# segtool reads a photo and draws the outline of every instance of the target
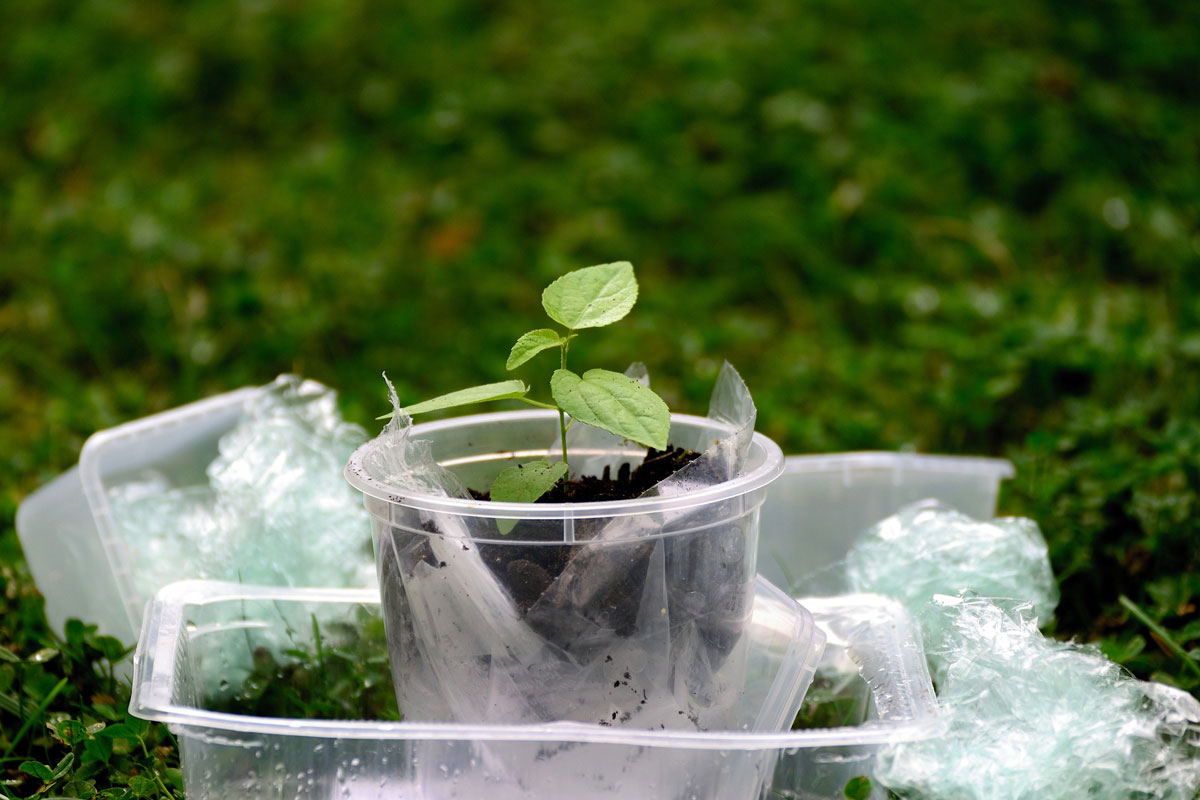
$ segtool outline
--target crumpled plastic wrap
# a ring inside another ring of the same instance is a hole
[[[880,752],[874,777],[906,798],[961,800],[1046,800],[1061,798],[1192,800],[1200,789],[1200,703],[1186,693],[1163,685],[1135,680],[1092,647],[1048,639],[1038,629],[1052,614],[1058,598],[1043,538],[1032,520],[1005,518],[983,523],[930,500],[908,506],[865,532],[846,558],[847,577],[856,590],[877,592],[899,598],[919,621],[937,689],[939,710],[949,729],[943,737],[893,745]]]
[[[907,797],[973,800],[1053,800],[1057,798],[1192,800],[1200,788],[1200,703],[1185,692],[1160,684],[1135,680],[1093,648],[1048,639],[1038,631],[1034,607],[1025,604],[1006,609],[984,598],[938,595],[928,604],[948,620],[941,637],[926,644],[943,665],[937,678],[940,713],[949,727],[944,737],[893,745],[880,753],[875,776],[889,788]]]
[[[505,541],[490,518],[421,510],[395,503],[377,524],[379,573],[390,655],[401,711],[411,719],[517,723],[568,720],[645,728],[722,728],[731,726],[745,673],[745,630],[752,604],[757,514],[736,499],[647,515],[572,519],[573,543],[565,541],[562,519],[523,519]],[[719,378],[710,414],[713,425],[692,441],[681,441],[673,430],[671,443],[702,452],[702,456],[647,492],[645,496],[667,496],[712,485],[738,474],[750,444],[755,416],[753,401],[736,371],[727,365]],[[460,481],[435,463],[427,443],[410,439],[410,424],[392,393],[397,412],[362,463],[368,472],[402,492],[468,498]],[[491,568],[498,548],[527,547],[528,560],[543,559],[552,547],[570,558],[545,590],[531,598],[518,597],[502,570]],[[592,472],[628,459],[630,445],[606,433],[575,424],[570,442],[588,442],[587,471]],[[594,454],[611,445],[608,460]],[[636,364],[629,375],[645,378]]]
[[[109,488],[108,499],[115,526],[126,544],[136,586],[145,601],[166,583],[185,578],[207,578],[267,585],[308,586],[372,586],[375,582],[368,518],[356,493],[346,484],[341,471],[352,450],[368,438],[364,430],[341,419],[334,391],[314,381],[284,374],[249,400],[239,424],[220,439],[218,456],[207,467],[208,485],[174,486],[161,474],[149,473]]]
[[[1031,605],[1042,625],[1051,620],[1059,595],[1049,562],[1047,545],[1035,521],[1025,518],[999,518],[989,521],[977,521],[938,501],[924,500],[907,506],[864,532],[847,555],[845,565],[847,578],[854,591],[879,593],[900,600],[921,624],[927,638],[937,635],[946,615],[930,607],[927,600],[936,594],[955,595],[966,590],[1008,605],[1010,600]]]

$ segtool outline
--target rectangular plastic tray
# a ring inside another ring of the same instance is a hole
[[[975,519],[990,519],[994,516],[1000,482],[1013,476],[1012,463],[1002,459],[879,452],[858,452],[841,454],[787,457],[783,475],[772,484],[762,510],[758,571],[775,584],[804,595],[832,595],[847,592],[840,564],[857,536],[868,527],[889,516],[909,503],[928,498],[940,499]]]
[[[316,721],[243,716],[206,710],[205,696],[243,678],[255,650],[294,640],[310,613],[330,620],[333,607],[344,607],[347,618],[377,611],[377,594],[359,590],[297,590],[187,581],[163,589],[148,610],[136,658],[132,714],[168,723],[179,739],[188,800],[268,798],[379,800],[397,798],[440,800],[448,798],[653,797],[735,800],[742,798],[839,797],[847,779],[869,772],[871,756],[882,743],[933,736],[941,731],[920,643],[905,612],[893,601],[870,595],[812,600],[812,608],[830,642],[823,660],[833,666],[854,662],[871,695],[862,724],[852,727],[778,733],[645,731],[566,723],[512,726],[360,721]],[[773,643],[757,652],[775,653],[797,633],[766,605],[755,603],[755,641]],[[756,675],[769,674],[771,658],[758,658]],[[750,709],[765,701],[761,681]],[[794,712],[794,703],[782,718],[764,724],[784,723]]]

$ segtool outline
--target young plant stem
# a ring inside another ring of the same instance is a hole
[[[565,413],[561,408],[558,408],[563,463],[568,465],[568,469],[567,478],[569,478],[569,466],[567,446],[567,431],[568,427],[566,422]],[[560,348],[560,361],[561,369],[566,370],[567,366],[567,354],[569,346],[569,340],[573,333],[570,329],[563,341]]]
[[[169,800],[174,800],[175,796],[166,786],[161,777],[156,764],[152,770],[157,789]],[[137,736],[137,740],[144,756],[147,760],[153,762],[153,760],[143,738],[144,733]]]
[[[530,399],[526,397],[519,397],[517,398],[512,398],[519,401],[536,407],[553,410],[559,410],[557,406]]]

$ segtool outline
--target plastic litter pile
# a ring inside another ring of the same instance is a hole
[[[161,474],[149,473],[111,488],[108,494],[114,523],[128,547],[138,592],[148,600],[160,586],[182,578],[209,578],[268,585],[301,586],[369,586],[375,583],[369,524],[360,499],[342,478],[342,467],[351,452],[368,437],[362,429],[341,419],[333,389],[295,376],[282,376],[249,401],[240,423],[220,439],[218,457],[207,467],[208,485],[174,487]]]
[[[499,678],[492,683],[430,669],[417,648],[388,644],[406,679],[396,687],[413,720],[450,718],[448,703],[468,718],[500,697],[492,725],[460,725],[462,739],[407,733],[393,723],[347,721],[334,739],[324,727],[303,734],[266,716],[236,730],[221,718],[193,726],[195,689],[215,697],[227,691],[228,676],[249,670],[259,646],[281,655],[361,601],[271,603],[252,648],[215,648],[219,669],[195,658],[168,706],[186,705],[182,728],[189,797],[389,797],[414,785],[443,787],[450,796],[477,796],[476,782],[497,796],[639,792],[655,785],[673,797],[760,796],[753,786],[768,786],[772,797],[837,797],[861,774],[909,800],[1200,799],[1200,701],[1167,685],[1137,681],[1091,646],[1060,642],[1040,634],[1059,601],[1045,541],[1034,521],[1012,518],[979,521],[935,500],[911,504],[866,530],[847,554],[847,532],[926,492],[990,515],[1003,470],[991,464],[961,478],[952,459],[877,454],[801,457],[775,492],[771,545],[744,541],[737,513],[703,521],[690,505],[663,512],[663,527],[708,530],[711,536],[643,541],[636,514],[598,520],[593,542],[578,540],[579,557],[523,616],[468,539],[487,540],[474,516],[432,511],[407,519],[393,497],[380,526],[382,593],[405,592],[412,601],[398,627],[409,639],[419,627],[446,634],[445,649]],[[332,389],[283,375],[270,386],[235,398],[240,421],[212,447],[221,423],[186,448],[174,437],[140,439],[142,430],[121,435],[125,452],[148,449],[154,469],[137,472],[115,456],[100,478],[141,599],[178,578],[202,578],[269,586],[375,586],[370,519],[342,468],[367,434],[341,419]],[[744,598],[712,590],[756,548],[796,575],[816,570],[792,589],[819,593],[826,578],[838,596],[809,598],[824,633],[777,621],[781,639],[811,646],[812,661],[784,680],[744,655]],[[83,494],[84,463],[32,498],[17,526],[40,584],[59,588],[112,547]],[[723,374],[709,415],[731,433],[681,443],[705,455],[654,490],[661,497],[721,481],[737,471],[753,428],[753,406],[736,374]],[[774,744],[744,750],[737,731],[780,729],[748,718],[726,725],[745,672],[757,687],[790,692],[797,705],[828,635],[831,648],[811,700],[816,728],[784,734]],[[649,681],[636,722],[594,739],[590,727],[554,722],[535,739],[496,737],[497,723],[573,718],[572,703],[607,704],[641,671]],[[620,582],[619,561],[600,556],[626,548],[640,565],[636,636],[619,636],[597,651],[586,599]],[[389,427],[396,440],[384,457],[402,461],[412,490],[460,498],[467,492],[433,460],[428,444],[408,440],[403,418]],[[204,613],[207,637],[227,623],[241,643],[248,606],[229,586],[192,584],[175,591],[229,594]],[[584,426],[572,430],[574,468],[598,471],[618,446]],[[734,737],[714,751],[695,727]],[[270,776],[246,765],[261,758],[282,758]],[[78,616],[80,598],[66,594],[57,613]],[[126,609],[113,580],[102,605]],[[417,544],[430,538],[429,552],[405,547],[405,524]],[[141,709],[152,719],[172,720],[162,704]],[[65,542],[79,547],[76,561],[57,558]],[[246,586],[247,597],[267,597],[262,587]],[[450,544],[423,534],[434,526]],[[181,616],[174,634],[190,636]],[[637,364],[629,377],[648,380]],[[680,635],[662,636],[669,621]]]
[[[1134,680],[1094,648],[1047,639],[1038,631],[1038,621],[1047,619],[1057,601],[1043,539],[1035,524],[1027,520],[974,521],[945,506],[925,503],[911,505],[866,532],[847,558],[847,574],[856,589],[897,596],[921,622],[947,733],[939,738],[893,745],[880,752],[875,778],[904,797],[986,800],[1177,798],[1191,800],[1200,788],[1200,704],[1188,694],[1163,685]]]

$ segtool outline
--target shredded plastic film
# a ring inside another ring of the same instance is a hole
[[[375,509],[380,582],[392,665],[401,710],[409,719],[515,723],[567,720],[653,729],[721,729],[733,726],[745,673],[744,629],[750,619],[758,515],[739,497],[648,514],[522,519],[506,539],[484,508],[479,514],[432,511],[405,504],[404,494],[470,499],[462,481],[438,464],[428,443],[417,440],[393,393],[396,414],[362,460],[363,468],[395,495]],[[724,482],[740,472],[752,439],[755,409],[741,377],[727,364],[718,380],[707,426],[672,429],[672,443],[703,455],[647,492],[645,497],[668,497]],[[575,424],[569,442],[573,470],[594,473],[638,461],[646,451],[603,432]],[[627,375],[646,381],[644,367],[634,365]],[[545,439],[545,452],[554,453],[557,435]],[[559,558],[555,573],[543,567]]]
[[[1093,648],[1048,639],[1039,632],[1032,605],[1004,608],[984,598],[938,596],[928,605],[948,620],[941,638],[926,644],[944,666],[937,677],[939,707],[949,729],[945,737],[890,746],[881,753],[875,773],[882,783],[905,796],[983,800],[1044,800],[1060,798],[1192,800],[1200,788],[1200,703],[1186,693],[1164,685],[1134,680]]]
[[[316,382],[284,374],[249,400],[239,424],[220,439],[218,456],[207,466],[207,484],[175,487],[162,474],[148,473],[110,488],[107,495],[116,529],[126,544],[137,589],[145,601],[161,586],[183,578],[206,578],[281,586],[369,586],[375,583],[368,519],[356,494],[345,482],[341,470],[348,455],[368,437],[360,427],[343,421],[337,409],[336,392]]]
[[[846,557],[847,578],[859,591],[874,591],[900,599],[919,621],[938,692],[939,713],[949,728],[943,737],[892,745],[880,752],[874,776],[884,785],[907,798],[970,800],[1041,800],[1060,798],[1192,800],[1200,789],[1200,703],[1186,693],[1163,685],[1135,680],[1093,648],[1046,638],[1037,628],[1049,619],[1058,599],[1045,544],[1035,523],[1026,519],[974,520],[933,500],[906,507],[865,532]]]
[[[1049,561],[1047,545],[1035,521],[1024,518],[1000,518],[990,521],[977,521],[936,500],[925,500],[907,506],[865,531],[845,558],[847,579],[855,591],[880,593],[900,600],[920,622],[927,638],[936,635],[945,615],[931,610],[927,600],[937,594],[954,595],[966,591],[1004,603],[1011,600],[1030,605],[1043,625],[1051,619],[1059,596]]]

